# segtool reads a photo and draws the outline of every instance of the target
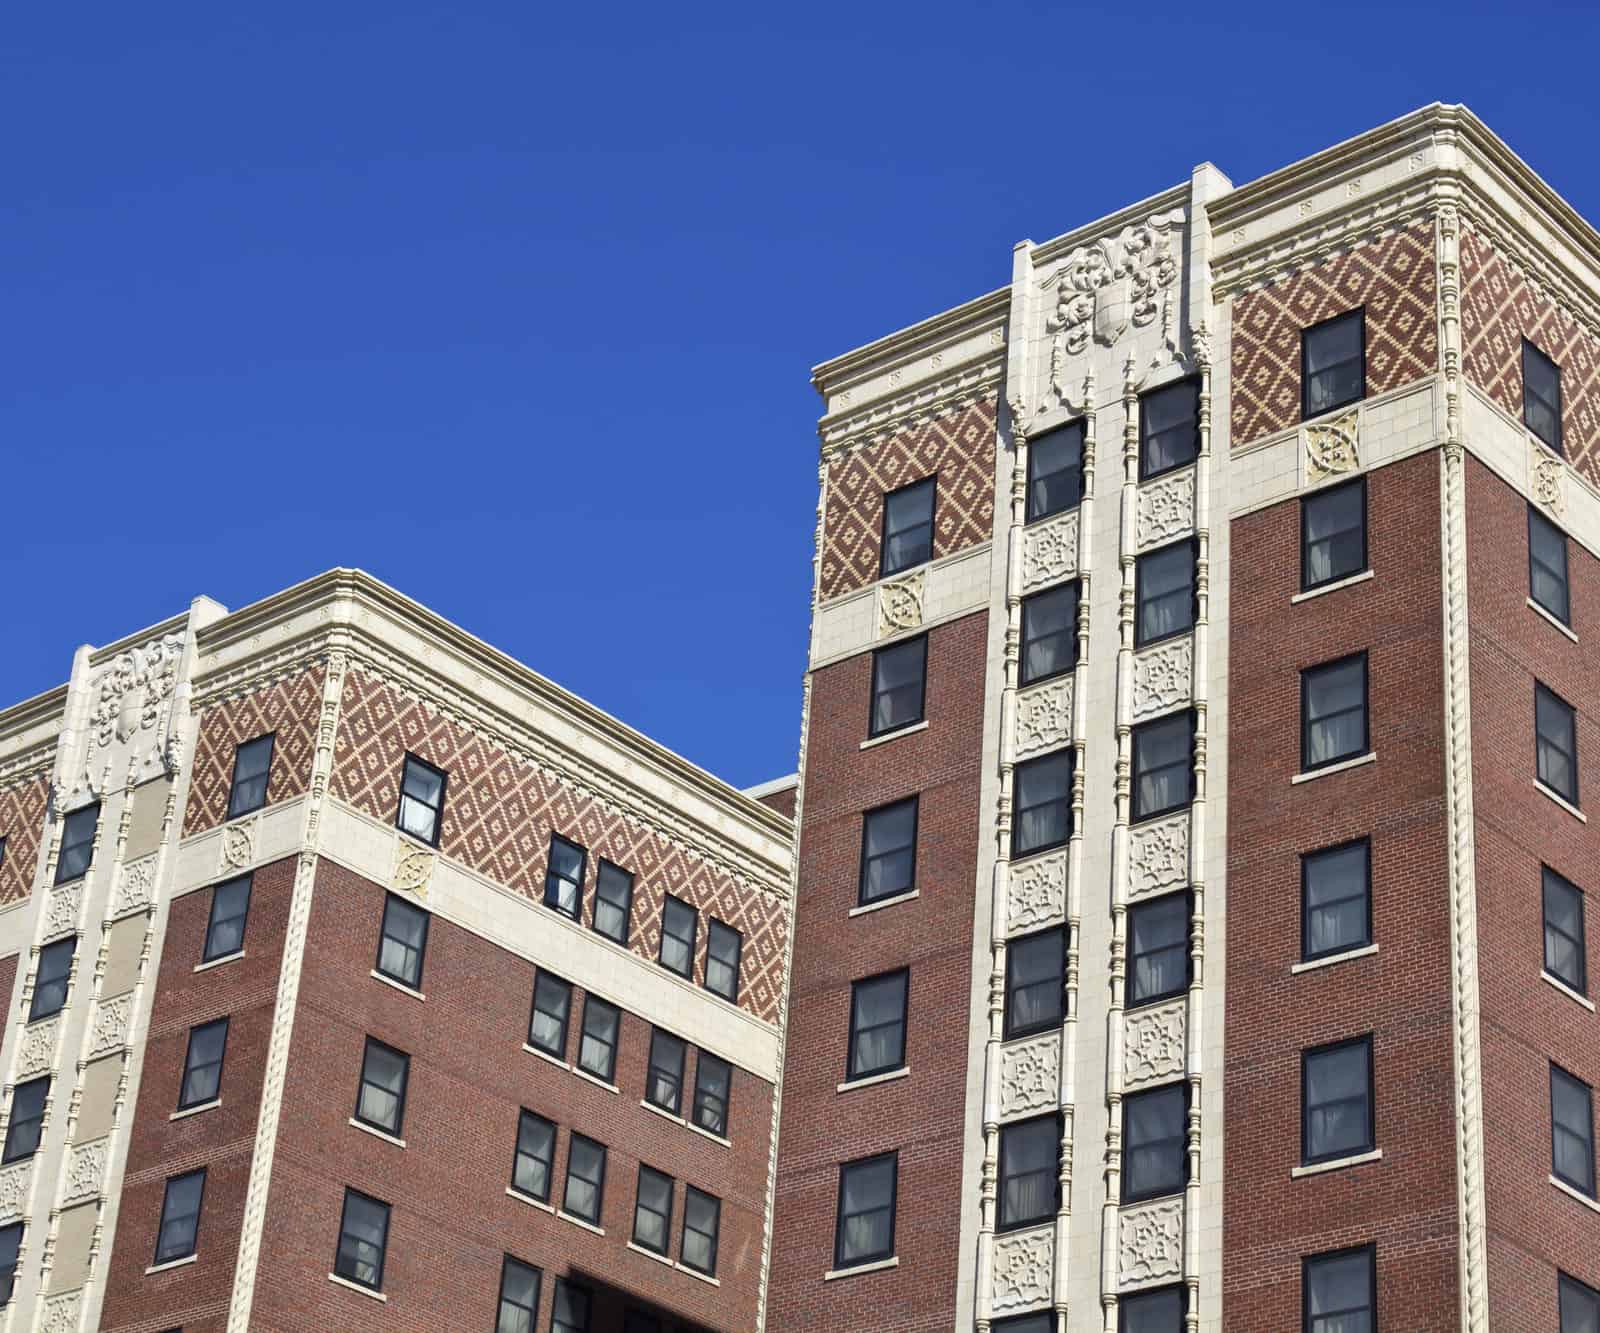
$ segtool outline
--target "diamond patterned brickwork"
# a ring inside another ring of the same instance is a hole
[[[1521,270],[1471,229],[1464,228],[1461,239],[1463,364],[1466,377],[1486,391],[1505,410],[1520,421],[1523,412],[1522,341],[1524,336],[1561,367],[1563,445],[1568,458],[1589,481],[1600,482],[1600,345],[1573,316],[1527,279]]]
[[[744,934],[739,1004],[765,1022],[776,1022],[781,994],[785,928],[782,902],[697,858],[654,829],[430,707],[359,666],[347,675],[331,784],[331,795],[388,824],[395,819],[404,754],[412,752],[449,774],[440,851],[530,899],[541,898],[551,833],[558,833],[587,847],[583,924],[591,925],[598,858],[608,859],[635,875],[630,946],[651,961],[658,956],[664,895],[669,892],[699,908],[694,981],[703,981],[708,914],[734,927]]]
[[[1393,233],[1263,288],[1242,295],[1234,303],[1231,372],[1231,440],[1236,448],[1296,424],[1301,418],[1301,333],[1304,328],[1346,311],[1365,306],[1368,397],[1408,384],[1434,372],[1437,366],[1436,262],[1433,229],[1426,223]]]
[[[41,774],[35,778],[22,780],[0,791],[0,836],[5,838],[4,859],[0,866],[0,906],[26,899],[31,891],[44,829],[49,790],[48,775]]]
[[[193,772],[182,836],[192,836],[224,823],[237,745],[268,733],[275,733],[267,797],[269,805],[302,796],[309,786],[314,754],[316,727],[321,708],[324,668],[320,664],[240,698],[222,699],[205,708],[201,718]]]
[[[829,467],[819,596],[825,601],[876,582],[879,577],[884,494],[937,473],[933,546],[934,558],[946,556],[987,540],[993,535],[996,400],[990,399],[912,427],[883,442],[864,446]]]

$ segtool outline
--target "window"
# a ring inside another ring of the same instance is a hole
[[[1122,1177],[1122,1200],[1125,1204],[1180,1191],[1187,1181],[1187,1159],[1185,1137],[1187,1089],[1181,1082],[1129,1095],[1123,1101],[1124,1163]]]
[[[376,969],[379,973],[415,990],[420,990],[429,924],[429,913],[394,894],[388,894],[382,918],[380,941]]]
[[[720,1225],[720,1199],[691,1186],[686,1186],[681,1249],[681,1261],[685,1266],[708,1276],[715,1275]]]
[[[1056,1321],[1053,1312],[1046,1311],[1037,1312],[998,1320],[991,1324],[992,1333],[1056,1333]]]
[[[697,1058],[696,1081],[693,1112],[694,1124],[719,1137],[727,1138],[731,1075],[731,1066],[720,1058],[701,1049]]]
[[[218,1099],[229,1021],[226,1017],[190,1029],[177,1109],[184,1110],[214,1102]]]
[[[1145,480],[1192,463],[1198,454],[1199,379],[1189,379],[1169,385],[1142,395],[1140,399],[1140,479]]]
[[[853,983],[847,1080],[857,1080],[900,1069],[905,1064],[905,1033],[907,1002],[908,970],[895,972]]]
[[[272,733],[237,746],[226,817],[231,820],[253,812],[266,804],[268,784],[275,737]]]
[[[66,1003],[77,936],[72,936],[44,946],[40,951],[29,1015],[29,1021],[45,1018],[59,1012]]]
[[[586,851],[580,846],[556,835],[552,835],[549,852],[544,894],[544,903],[576,920],[581,915],[582,888],[585,871]]]
[[[915,882],[916,841],[919,812],[919,798],[914,796],[868,812],[864,815],[861,866],[858,890],[858,904],[863,905],[910,892]]]
[[[65,818],[55,880],[58,885],[80,877],[86,873],[91,866],[100,805],[96,803],[71,812]]]
[[[1371,943],[1370,844],[1366,838],[1302,856],[1302,961],[1309,961],[1363,947]]]
[[[669,1248],[674,1186],[673,1178],[641,1163],[638,1177],[633,1237],[635,1243],[658,1254],[666,1255]]]
[[[1371,1245],[1306,1258],[1303,1262],[1303,1333],[1375,1333],[1377,1327],[1375,1297],[1375,1249]]]
[[[1188,632],[1193,628],[1196,610],[1195,585],[1196,546],[1191,540],[1184,540],[1141,556],[1136,560],[1136,603],[1135,646],[1143,646]]]
[[[999,1152],[999,1212],[997,1229],[1002,1231],[1020,1228],[1053,1218],[1059,1203],[1059,1167],[1060,1121],[1054,1114],[1003,1126],[1000,1131]]]
[[[15,1274],[23,1231],[23,1224],[19,1222],[0,1228],[0,1306],[8,1305],[14,1292]]]
[[[1185,1289],[1179,1285],[1126,1294],[1119,1298],[1119,1333],[1183,1333],[1185,1311]]]
[[[1551,1067],[1552,1147],[1553,1173],[1557,1178],[1590,1198],[1595,1198],[1595,1161],[1591,1088],[1552,1063]]]
[[[897,1175],[897,1153],[888,1153],[841,1165],[835,1243],[834,1268],[839,1270],[884,1260],[893,1256],[896,1212]]]
[[[1367,568],[1366,505],[1366,481],[1364,477],[1308,495],[1301,501],[1301,589],[1308,591],[1348,578]]]
[[[1128,912],[1129,958],[1126,1005],[1130,1007],[1153,1003],[1184,993],[1189,986],[1189,950],[1190,900],[1187,892],[1169,894],[1131,907]]]
[[[1538,781],[1575,807],[1579,800],[1578,767],[1575,730],[1575,713],[1572,707],[1542,684],[1535,683],[1536,762]]]
[[[1027,446],[1027,500],[1026,521],[1031,523],[1075,507],[1082,499],[1082,459],[1085,429],[1083,421],[1078,420],[1046,433],[1029,442]]]
[[[1064,844],[1072,834],[1072,793],[1074,752],[1068,748],[1017,765],[1014,770],[1013,857],[1017,858]]]
[[[1559,366],[1530,342],[1524,339],[1522,358],[1524,383],[1523,420],[1533,434],[1557,454],[1563,453],[1562,422],[1562,398]]]
[[[541,970],[536,975],[529,1041],[534,1048],[561,1060],[565,1059],[571,998],[570,983]]]
[[[630,926],[633,879],[629,873],[602,858],[599,862],[593,922],[593,930],[623,945],[627,945]]]
[[[355,1118],[361,1123],[398,1137],[402,1126],[409,1068],[409,1056],[368,1036],[366,1042],[358,1090]]]
[[[1324,321],[1302,331],[1302,418],[1309,419],[1359,400],[1365,396],[1365,343],[1364,310],[1359,308]]]
[[[1586,993],[1586,970],[1583,895],[1576,887],[1547,867],[1543,867],[1544,970],[1581,995]]]
[[[245,875],[214,887],[202,958],[202,962],[209,962],[241,953],[251,892],[251,876]]]
[[[0,868],[5,864],[6,836],[0,834]]]
[[[1004,1037],[1009,1040],[1060,1026],[1063,1008],[1064,932],[1058,927],[1008,941],[1005,980]]]
[[[1071,671],[1077,664],[1078,633],[1079,582],[1073,581],[1023,599],[1021,605],[1021,649],[1019,683],[1024,686]]]
[[[518,1192],[548,1203],[555,1149],[556,1127],[553,1122],[523,1108],[520,1112],[513,1167],[512,1186]]]
[[[578,1063],[579,1068],[608,1084],[613,1083],[620,1026],[620,1010],[614,1005],[589,993],[585,999]]]
[[[742,936],[739,931],[712,917],[708,923],[708,946],[704,982],[705,988],[731,1002],[737,1001],[742,943]]]
[[[1302,771],[1310,771],[1349,758],[1365,754],[1369,749],[1367,706],[1367,657],[1363,652],[1324,665],[1302,671]]]
[[[347,1187],[345,1194],[334,1270],[337,1276],[374,1290],[381,1290],[390,1215],[390,1205]]]
[[[692,976],[698,914],[693,906],[669,894],[665,896],[659,961],[664,966],[686,978]]]
[[[574,1132],[570,1142],[563,1208],[570,1215],[597,1226],[600,1219],[606,1157],[607,1150],[604,1145]]]
[[[924,563],[932,558],[932,544],[936,481],[934,477],[928,477],[885,495],[884,501],[880,578]]]
[[[559,1278],[556,1283],[552,1316],[551,1333],[590,1333],[590,1294],[587,1288]]]
[[[646,1092],[647,1101],[676,1115],[680,1111],[686,1049],[684,1041],[658,1027],[653,1030],[649,1055]]]
[[[1566,535],[1531,505],[1528,509],[1530,596],[1535,603],[1565,625],[1571,626],[1567,549]]]
[[[873,655],[872,680],[872,701],[869,735],[875,737],[917,723],[923,719],[925,710],[925,676],[927,636],[920,636],[877,651]]]
[[[446,774],[408,753],[405,757],[397,824],[402,830],[432,845],[437,845],[440,836],[446,781]]]
[[[154,1261],[155,1265],[170,1263],[194,1254],[197,1246],[197,1233],[206,1176],[205,1169],[170,1178],[166,1182]]]
[[[1565,1274],[1558,1274],[1558,1303],[1559,1333],[1600,1333],[1600,1292]],[[20,1234],[20,1224],[14,1228]]]
[[[1333,1160],[1371,1151],[1375,1146],[1372,1046],[1370,1035],[1309,1050],[1302,1056],[1302,1163],[1311,1164]]]
[[[8,1163],[32,1156],[38,1149],[51,1081],[50,1076],[42,1076],[17,1085],[14,1090],[10,1117],[0,1163]]]
[[[496,1333],[533,1333],[536,1324],[542,1277],[540,1270],[507,1255],[504,1259],[500,1286]]]
[[[1189,804],[1193,796],[1193,770],[1192,765],[1194,718],[1192,712],[1183,712],[1133,727],[1132,818],[1135,822],[1164,814]]]

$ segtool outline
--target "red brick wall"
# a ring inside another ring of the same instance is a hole
[[[971,1260],[957,1251],[961,1202],[978,1182],[962,1179],[966,1060],[979,808],[987,615],[976,614],[929,632],[927,730],[862,751],[869,709],[870,653],[824,668],[813,679],[800,862],[800,891],[787,1042],[768,1327],[948,1330],[954,1324],[957,1281]],[[893,1148],[900,1152],[896,1268],[826,1283],[822,1275],[832,1267],[839,1163]],[[839,1094],[835,1086],[845,1078],[851,981],[909,964],[907,1079]],[[916,880],[920,897],[858,917],[847,914],[856,905],[863,810],[920,792]]]
[[[372,978],[384,896],[382,888],[326,861],[318,871],[268,1207],[252,1327],[265,1329],[420,1330],[493,1327],[502,1258],[507,1252],[545,1271],[538,1328],[548,1327],[555,1277],[583,1272],[719,1331],[754,1326],[772,1106],[771,1085],[736,1069],[730,1102],[731,1149],[663,1119],[642,1106],[650,1029],[645,1017],[623,1015],[615,1094],[524,1051],[535,967],[438,917],[430,926],[421,1002]],[[506,1195],[521,1106],[545,1115],[559,1124],[552,1201],[559,1202],[573,1127],[609,1148],[603,1202],[604,1238]],[[671,1256],[679,1257],[685,1181],[722,1198],[718,1288],[628,1249],[640,1158],[676,1178]],[[392,1203],[384,1305],[329,1281],[346,1185]],[[402,1149],[351,1126],[364,1041],[368,1034],[411,1055]],[[595,1308],[595,1330],[620,1328],[620,1298]],[[583,992],[575,989],[568,1056],[576,1058]]]
[[[792,819],[795,812],[798,789],[796,785],[759,798],[761,802],[788,818]]]
[[[880,567],[884,494],[937,473],[933,545],[935,559],[991,539],[993,524],[993,482],[996,452],[996,401],[991,399],[902,432],[887,441],[865,446],[829,466],[819,585],[821,599],[827,600],[878,581]]]
[[[0,959],[0,1044],[3,1042],[12,1011],[10,1007],[12,991],[18,966],[18,954]]]
[[[294,874],[295,858],[286,858],[255,871],[242,959],[197,973],[213,895],[204,889],[172,901],[153,1003],[114,1244],[111,1252],[101,1327],[143,1333],[181,1325],[187,1330],[222,1328],[230,1298]],[[144,1269],[152,1263],[166,1178],[203,1166],[208,1170],[194,1264],[146,1277]],[[190,1027],[226,1015],[230,1020],[218,1108],[173,1121],[169,1117],[176,1108]]]
[[[670,892],[743,932],[739,1005],[767,1022],[775,1022],[781,995],[785,926],[782,901],[686,852],[651,827],[565,782],[558,775],[511,755],[358,666],[347,674],[331,784],[332,794],[388,824],[394,821],[405,752],[414,753],[448,773],[440,850],[526,897],[542,899],[550,836],[554,832],[584,845],[588,851],[584,891],[584,922],[591,923],[599,856],[612,861],[635,876],[631,945],[642,957],[658,957],[663,896]],[[702,982],[708,928],[702,918],[696,940],[695,983]]]
[[[1298,605],[1298,501],[1289,501],[1234,521],[1232,535],[1226,1036],[1223,1324],[1232,1333],[1277,1333],[1300,1326],[1302,1255],[1376,1241],[1383,1327],[1413,1331],[1457,1328],[1457,1253],[1449,932],[1442,754],[1442,652],[1438,456],[1431,452],[1370,474],[1369,550],[1375,579]],[[1373,1032],[1378,1163],[1292,1180],[1300,1155],[1300,1059],[1303,1048]],[[1300,958],[1299,854],[1363,835],[1372,837],[1374,937],[1379,953],[1296,976],[1289,969]],[[1362,648],[1369,650],[1371,733],[1377,763],[1295,786],[1300,740],[1299,670]]]
[[[36,872],[47,807],[49,784],[48,773],[32,779],[24,780],[0,791],[0,835],[6,839],[4,862],[0,866],[0,905],[23,900],[31,893]]]
[[[1489,1222],[1489,1295],[1494,1329],[1545,1330],[1555,1326],[1556,1268],[1600,1288],[1600,1217],[1549,1184],[1551,1163],[1549,1061],[1600,1089],[1600,1019],[1540,979],[1543,958],[1541,864],[1548,864],[1585,892],[1588,976],[1600,979],[1600,835],[1534,789],[1533,681],[1540,679],[1579,710],[1580,798],[1592,807],[1600,765],[1600,716],[1594,709],[1592,684],[1600,675],[1600,562],[1572,542],[1568,549],[1574,620],[1580,643],[1574,644],[1528,606],[1527,505],[1521,496],[1470,457],[1467,477],[1474,788],[1483,1052],[1486,1198]]]
[[[1236,448],[1295,424],[1301,419],[1301,330],[1333,316],[1364,305],[1367,353],[1366,384],[1369,397],[1417,380],[1435,371],[1437,355],[1435,242],[1431,223],[1414,226],[1349,251],[1268,286],[1243,294],[1233,303],[1231,367],[1231,442]]]

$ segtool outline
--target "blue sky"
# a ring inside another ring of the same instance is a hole
[[[0,49],[0,115],[9,130],[3,180],[0,436],[8,552],[0,701],[14,701],[64,680],[75,644],[108,641],[179,610],[202,591],[235,608],[335,564],[359,565],[729,780],[747,785],[794,768],[810,582],[818,402],[807,381],[814,363],[1006,282],[1015,239],[1043,239],[1180,180],[1208,158],[1239,183],[1431,100],[1467,102],[1586,216],[1600,218],[1594,8],[1339,6],[1115,6],[1096,13],[1051,4],[559,5],[528,3],[198,5],[23,6]]]

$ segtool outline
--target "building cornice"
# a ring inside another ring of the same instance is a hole
[[[67,686],[63,684],[10,707],[0,712],[0,785],[9,786],[19,779],[47,774],[52,765],[65,713]]]

